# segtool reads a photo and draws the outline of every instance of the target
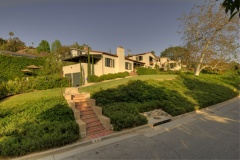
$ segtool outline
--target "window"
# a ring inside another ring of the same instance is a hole
[[[143,60],[143,56],[139,56],[137,57],[136,58],[137,61],[142,61]]]
[[[125,62],[125,69],[127,70],[131,70],[132,68],[132,64],[128,62]]]
[[[114,59],[106,58],[105,59],[105,66],[108,67],[114,68]]]

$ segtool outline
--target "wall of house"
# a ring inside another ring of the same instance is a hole
[[[116,72],[124,72],[125,70],[125,51],[123,47],[119,46],[118,48],[117,46],[116,52],[118,57],[117,62],[117,67],[116,70],[117,68]]]
[[[104,55],[103,53],[102,57],[102,61],[101,59],[102,63],[102,74],[116,73],[118,67],[116,63],[118,58],[119,57],[108,56],[110,55]],[[114,67],[109,67],[105,65],[106,61],[106,57],[107,58],[114,60]]]

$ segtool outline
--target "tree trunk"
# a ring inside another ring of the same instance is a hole
[[[202,53],[200,59],[200,60],[196,67],[194,73],[195,71],[194,75],[199,76],[200,73],[202,69],[201,68],[202,63],[205,55],[206,54]]]

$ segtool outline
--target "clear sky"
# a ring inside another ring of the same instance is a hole
[[[195,3],[203,3],[205,0],[0,0],[0,38],[9,39],[9,31],[14,32],[14,36],[19,37],[27,46],[31,46],[33,41],[35,47],[37,47],[41,40],[47,40],[50,44],[57,39],[64,45],[69,45],[78,42],[80,45],[84,43],[89,45],[95,50],[116,53],[116,46],[123,46],[125,50],[130,49],[132,53],[136,54],[151,51],[155,51],[157,56],[165,49],[171,46],[182,45],[181,36],[176,32],[179,30],[178,26],[180,23],[177,19],[184,13],[188,13]]]

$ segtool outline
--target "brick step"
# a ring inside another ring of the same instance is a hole
[[[87,115],[96,115],[94,111],[92,110],[90,111],[80,111],[80,115],[81,117]]]
[[[76,104],[79,103],[88,103],[88,101],[86,100],[73,99],[73,100]]]
[[[79,110],[84,109],[82,110],[87,109],[92,109],[92,107],[90,106],[75,106],[75,108]]]
[[[85,104],[75,104],[75,107],[88,107],[90,105],[87,103]]]
[[[89,114],[91,115],[87,115],[81,116],[81,119],[84,120],[96,117],[96,115],[94,114]]]
[[[93,127],[96,126],[102,126],[102,123],[100,121],[97,121],[93,122],[87,123],[87,128]]]
[[[94,110],[90,107],[85,107],[87,108],[76,108],[81,111],[79,112],[83,112],[92,111]]]
[[[87,129],[87,135],[92,134],[95,132],[97,132],[105,130],[106,129],[102,126],[95,126],[97,127],[92,127]]]
[[[71,98],[76,99],[88,99],[83,96],[74,96]]]
[[[92,117],[94,118],[91,118],[83,120],[86,124],[93,122],[99,121],[100,120],[96,117]]]

